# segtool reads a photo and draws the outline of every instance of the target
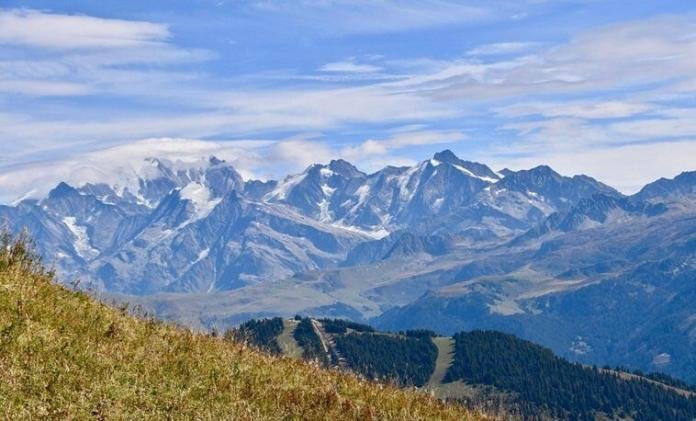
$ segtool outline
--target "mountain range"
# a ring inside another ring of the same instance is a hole
[[[545,165],[522,171],[495,171],[483,164],[462,160],[449,150],[409,167],[388,167],[368,175],[342,159],[312,166],[281,181],[244,180],[231,165],[213,157],[198,166],[184,166],[171,160],[148,158],[148,170],[134,183],[69,185],[61,182],[47,196],[0,207],[0,219],[13,230],[28,229],[41,253],[68,282],[78,278],[81,286],[104,298],[140,305],[159,316],[199,328],[225,328],[254,317],[299,314],[366,321],[387,330],[426,328],[445,334],[477,328],[504,330],[548,347],[561,356],[586,363],[625,365],[633,369],[662,371],[696,382],[696,177],[696,172],[686,172],[672,179],[659,179],[629,197],[583,174],[566,178]]]

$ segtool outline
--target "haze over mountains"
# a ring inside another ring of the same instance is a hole
[[[281,181],[246,181],[227,163],[212,157],[200,165],[184,167],[172,160],[149,158],[148,172],[136,181],[119,185],[91,184],[72,186],[62,182],[43,198],[0,207],[0,217],[15,231],[27,227],[42,253],[68,280],[75,277],[97,293],[140,304],[161,316],[199,327],[225,327],[256,316],[302,314],[368,320],[384,329],[429,328],[445,334],[471,328],[492,328],[516,334],[547,346],[562,355],[581,362],[621,364],[634,368],[664,371],[696,382],[696,284],[696,172],[686,172],[670,180],[660,179],[629,197],[587,176],[564,177],[545,165],[522,171],[495,171],[483,164],[462,160],[450,151],[442,151],[412,167],[388,167],[368,175],[342,159],[312,166]]]

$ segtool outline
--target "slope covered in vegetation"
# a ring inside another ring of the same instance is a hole
[[[549,350],[533,343],[510,335],[492,331],[459,332],[453,336],[455,343],[454,361],[445,378],[446,383],[461,380],[472,383],[489,385],[518,394],[528,413],[538,409],[550,413],[555,417],[585,419],[594,419],[597,412],[619,417],[640,420],[692,420],[696,418],[696,397],[686,397],[664,386],[644,378],[624,380],[620,375],[570,362],[556,356]]]
[[[334,365],[360,374],[366,377],[404,386],[418,386],[441,397],[478,409],[483,408],[506,419],[519,418],[538,419],[594,419],[599,418],[692,420],[696,415],[696,395],[692,386],[663,374],[630,373],[616,369],[589,367],[570,362],[553,354],[549,349],[504,333],[489,331],[462,332],[450,337],[440,337],[430,330],[414,330],[395,333],[379,332],[370,327],[343,320],[320,319],[312,321],[321,327],[331,353],[337,357]],[[244,327],[260,326],[258,322],[248,322]]]
[[[228,330],[225,334],[226,339],[235,340],[241,342],[245,342],[255,346],[262,350],[267,351],[273,354],[277,355],[281,354],[281,349],[276,339],[283,331],[283,320],[278,317],[274,318],[257,320],[254,319],[244,323],[238,329]]]
[[[438,349],[429,337],[414,337],[366,333],[352,333],[337,336],[335,340],[338,351],[345,357],[350,368],[370,378],[389,380],[404,385],[423,386],[428,380],[435,367],[435,362],[438,355]]]
[[[474,416],[459,407],[444,405],[424,394],[404,391],[367,382],[347,373],[322,369],[315,364],[269,356],[235,342],[195,333],[155,321],[131,316],[125,309],[119,310],[97,302],[84,293],[68,290],[54,283],[53,275],[42,268],[23,241],[15,242],[5,235],[0,250],[0,395],[0,418],[126,418],[269,419],[305,418],[314,419],[378,418],[409,419],[468,419]]]

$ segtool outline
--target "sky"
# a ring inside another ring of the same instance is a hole
[[[368,173],[389,165],[412,165],[438,151],[449,148],[462,158],[486,163],[494,169],[524,169],[545,163],[564,175],[588,174],[628,194],[659,177],[672,177],[686,170],[696,170],[696,3],[687,1],[515,0],[464,1],[268,0],[118,0],[24,1],[0,0],[0,202],[43,192],[63,179],[78,183],[98,176],[118,162],[159,155],[189,157],[214,154],[230,161],[247,178],[275,179],[302,170],[310,164],[343,157]],[[83,170],[86,164],[101,171]]]

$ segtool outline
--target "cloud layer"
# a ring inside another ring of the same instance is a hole
[[[94,49],[131,47],[161,42],[169,38],[170,34],[166,25],[144,22],[100,18],[80,15],[66,15],[46,13],[33,10],[12,10],[0,11],[0,44],[14,44],[32,47],[37,47],[55,49]]]
[[[466,27],[522,22],[545,3],[480,2],[464,7],[454,1],[434,0],[416,4],[397,1],[374,2],[304,1],[290,6],[283,2],[221,2],[215,7],[224,18],[227,12],[243,31],[255,24],[295,33],[308,63],[288,69],[287,64],[296,58],[281,54],[282,61],[264,61],[264,55],[283,41],[258,34],[270,50],[251,52],[234,39],[221,47],[207,31],[201,39],[184,37],[192,28],[178,20],[104,17],[26,9],[0,9],[0,141],[3,147],[0,168],[0,188],[3,198],[22,191],[10,181],[20,172],[25,177],[50,160],[67,162],[105,148],[121,147],[142,138],[188,138],[207,151],[205,144],[234,160],[248,176],[275,177],[335,157],[345,157],[368,171],[389,164],[406,165],[447,146],[468,159],[479,159],[501,166],[520,167],[548,163],[563,173],[587,173],[628,192],[658,176],[672,176],[694,165],[682,157],[692,152],[696,133],[696,29],[693,13],[663,14],[575,29],[563,37],[536,39],[507,32],[472,44],[452,34],[475,34]],[[262,139],[262,143],[226,143],[228,139]],[[640,162],[641,171],[632,170],[630,162]],[[222,23],[210,20],[209,32]],[[312,60],[315,51],[321,51],[321,61]],[[669,159],[669,150],[685,154]]]

